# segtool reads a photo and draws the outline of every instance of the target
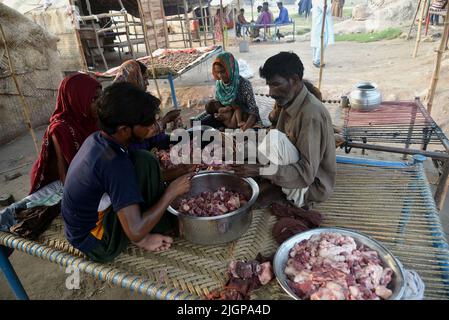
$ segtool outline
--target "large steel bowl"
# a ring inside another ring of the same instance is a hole
[[[377,85],[371,82],[358,82],[355,86],[349,97],[351,108],[361,111],[367,112],[372,111],[378,108],[382,101],[382,97]]]
[[[390,267],[393,271],[392,280],[387,287],[394,292],[393,293],[389,300],[400,300],[404,294],[405,288],[405,273],[401,265],[388,249],[375,240],[361,233],[346,229],[333,227],[335,228],[319,228],[300,233],[291,237],[281,244],[276,253],[274,259],[273,266],[276,277],[280,285],[293,299],[300,300],[300,299],[289,286],[287,281],[287,277],[284,270],[285,270],[290,251],[296,243],[309,239],[312,235],[324,233],[338,233],[343,235],[352,237],[355,241],[357,245],[364,245],[369,248],[378,252],[380,258],[383,262],[385,267]]]
[[[178,217],[180,235],[192,243],[204,245],[213,245],[226,243],[237,239],[245,233],[251,224],[252,218],[251,208],[258,196],[259,190],[257,183],[252,178],[241,178],[231,173],[211,171],[197,174],[192,179],[192,186],[190,192],[177,198],[168,208],[168,211]],[[236,210],[219,216],[207,217],[199,217],[183,214],[176,210],[179,206],[180,200],[197,196],[205,191],[214,192],[224,186],[228,190],[241,193],[249,200],[245,205]]]

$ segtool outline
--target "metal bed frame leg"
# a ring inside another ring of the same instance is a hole
[[[445,160],[444,163],[442,175],[440,176],[437,188],[435,192],[434,198],[436,205],[437,209],[440,211],[443,209],[447,192],[449,187],[448,181],[449,175],[449,160]]]
[[[174,108],[177,109],[179,108],[176,96],[176,92],[175,92],[173,76],[169,73],[168,76],[168,80],[170,85],[171,95],[173,103]]]
[[[0,267],[6,278],[9,284],[17,299],[22,300],[30,300],[20,281],[18,277],[7,256],[5,247],[0,246]]]

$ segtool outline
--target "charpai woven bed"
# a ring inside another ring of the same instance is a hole
[[[361,160],[354,161],[354,158],[341,157],[338,166],[336,187],[331,199],[315,208],[325,214],[324,226],[335,226],[347,228],[366,233],[382,243],[402,262],[405,268],[414,270],[419,273],[426,285],[425,299],[449,299],[449,248],[442,231],[440,221],[421,162],[414,165]],[[100,280],[158,299],[204,299],[209,292],[222,287],[226,280],[227,266],[232,259],[254,259],[259,252],[266,256],[276,252],[277,245],[272,238],[271,230],[276,220],[269,209],[253,210],[254,218],[249,230],[237,241],[221,246],[198,246],[176,238],[171,249],[165,252],[157,253],[145,252],[131,245],[110,264],[99,264],[85,259],[81,253],[71,247],[63,238],[63,226],[60,219],[56,219],[38,241],[31,241],[6,233],[0,232],[0,244],[63,266],[74,266]],[[289,299],[274,279],[267,285],[253,292],[252,299]]]

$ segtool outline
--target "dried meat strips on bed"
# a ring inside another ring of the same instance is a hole
[[[211,300],[246,300],[250,299],[251,291],[255,290],[268,283],[274,278],[271,259],[266,258],[259,254],[255,260],[245,261],[233,261],[229,264],[228,273],[229,279],[222,291],[214,291],[206,297]]]
[[[273,227],[272,232],[273,238],[280,244],[293,235],[315,228],[319,227],[323,219],[322,214],[315,210],[307,210],[296,207],[286,202],[277,202],[272,204],[272,208],[273,214],[279,217],[279,219]]]

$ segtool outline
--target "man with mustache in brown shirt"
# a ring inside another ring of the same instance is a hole
[[[269,89],[269,94],[281,108],[276,128],[271,130],[259,146],[259,150],[263,153],[267,150],[276,157],[267,156],[271,163],[277,164],[277,171],[273,174],[267,175],[260,171],[260,165],[235,165],[234,169],[236,173],[245,176],[256,176],[260,175],[281,187],[288,200],[292,201],[295,206],[309,208],[315,203],[327,200],[332,193],[335,183],[336,168],[335,139],[330,114],[324,106],[305,86],[303,80],[304,67],[299,57],[291,52],[282,52],[274,56],[270,57],[260,69],[260,76],[265,79]]]

